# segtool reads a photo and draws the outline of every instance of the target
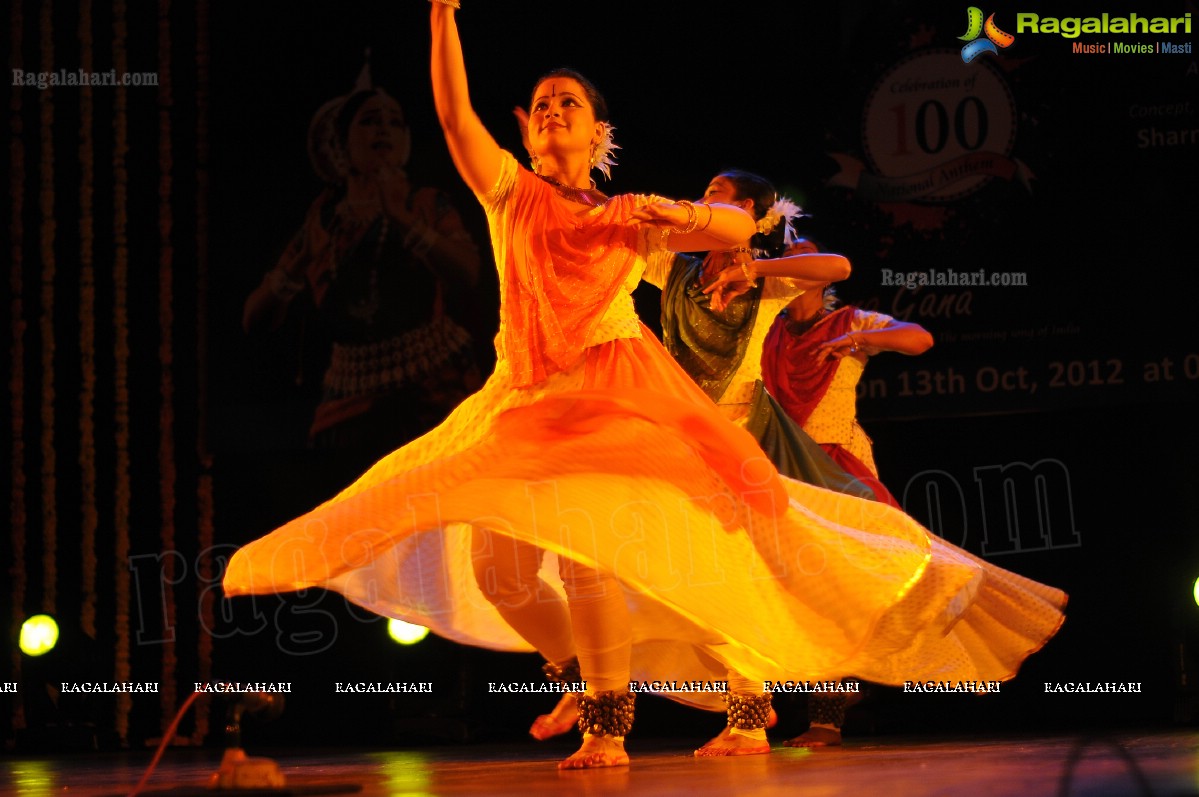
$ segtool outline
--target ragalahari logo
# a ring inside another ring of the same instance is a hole
[[[998,54],[998,48],[1008,48],[1014,41],[1014,36],[999,29],[994,20],[994,14],[987,17],[984,24],[983,12],[980,8],[971,6],[967,9],[968,25],[967,33],[957,38],[967,43],[960,52],[964,63],[969,63],[982,54],[988,52],[992,54]],[[985,38],[978,38],[985,33]]]

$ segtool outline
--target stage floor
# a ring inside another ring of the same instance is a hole
[[[1199,796],[1199,729],[1181,731],[956,739],[893,737],[851,741],[841,748],[807,751],[776,746],[770,755],[723,759],[696,759],[690,755],[689,742],[630,739],[631,767],[559,773],[555,763],[571,749],[566,738],[541,744],[475,745],[383,751],[302,750],[247,752],[254,757],[270,756],[280,765],[288,785],[276,794],[355,793],[366,795],[664,795],[760,797],[879,795],[910,797],[929,795],[986,797],[1070,795],[1100,797],[1150,794],[1165,797]],[[91,754],[32,758],[11,754],[1,759],[9,784],[0,793],[28,797],[44,795],[127,795],[139,783],[152,756],[147,753]],[[213,794],[205,787],[220,758],[219,750],[169,749],[140,794],[174,795]],[[241,789],[225,795],[252,793]]]

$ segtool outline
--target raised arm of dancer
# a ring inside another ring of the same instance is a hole
[[[453,161],[462,178],[474,192],[482,194],[492,189],[500,174],[502,150],[479,118],[471,103],[464,59],[453,6],[440,2],[431,2],[431,79],[436,111]]]

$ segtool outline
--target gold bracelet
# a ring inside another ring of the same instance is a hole
[[[710,204],[704,203],[704,206],[709,212],[708,218],[703,227],[699,228],[700,232],[707,230],[711,223],[713,218],[714,210]]]
[[[451,7],[455,9],[461,9],[460,0],[428,0],[432,3],[438,3],[446,5]]]
[[[749,283],[751,287],[757,287],[756,277],[751,275],[745,261],[742,261],[740,265],[742,271],[746,279]]]
[[[694,232],[698,224],[698,215],[693,202],[686,200],[678,200],[676,204],[685,208],[688,215],[685,227],[671,229],[672,232],[683,234],[688,234]]]

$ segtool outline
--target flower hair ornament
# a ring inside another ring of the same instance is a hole
[[[830,284],[823,289],[822,296],[822,308],[826,313],[831,312],[836,309],[839,303],[839,298],[836,293],[835,287]]]
[[[757,221],[756,232],[766,235],[773,231],[781,221],[785,224],[784,237],[784,244],[789,246],[795,242],[797,236],[791,223],[795,219],[809,216],[802,208],[786,197],[780,196],[767,211],[765,215]]]
[[[591,168],[599,169],[604,176],[606,180],[611,180],[610,167],[616,165],[616,161],[613,151],[621,148],[613,142],[614,126],[607,122],[599,122],[603,127],[603,133],[601,139],[592,149],[590,161]]]

